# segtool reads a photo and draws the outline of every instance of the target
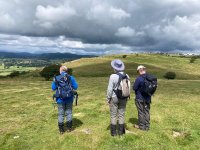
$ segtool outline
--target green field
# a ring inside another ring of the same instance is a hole
[[[8,68],[4,68],[4,66],[0,65],[0,76],[6,76],[13,72],[13,71],[17,71],[21,72],[25,71],[25,72],[34,70],[37,68],[35,67],[22,67],[12,66]]]
[[[157,55],[148,55],[143,54],[139,55],[130,55],[126,58],[122,59],[125,63],[127,70],[133,82],[137,74],[136,75],[135,69],[138,64],[142,64],[148,67],[149,72],[155,74],[159,77],[159,86],[157,92],[153,98],[153,102],[151,106],[151,130],[147,132],[141,131],[133,128],[133,123],[137,123],[137,112],[134,103],[134,94],[132,91],[131,99],[128,101],[126,113],[126,126],[127,132],[126,136],[113,138],[110,136],[109,125],[109,108],[105,101],[107,85],[110,73],[112,73],[112,69],[110,66],[110,61],[115,58],[123,58],[120,55],[86,59],[82,59],[65,64],[73,69],[79,85],[79,99],[78,106],[74,106],[73,112],[74,114],[74,131],[63,135],[59,135],[57,125],[57,110],[52,104],[52,100],[51,81],[45,81],[41,78],[19,78],[9,79],[11,78],[0,79],[0,94],[1,100],[0,111],[0,149],[32,149],[36,150],[45,149],[70,149],[74,150],[79,149],[125,150],[140,149],[169,149],[178,150],[187,149],[196,150],[200,149],[200,105],[199,101],[200,85],[200,73],[199,69],[200,61],[196,59],[195,63],[189,63],[189,58],[172,57]],[[168,71],[175,71],[177,75],[177,80],[167,80],[162,77]]]

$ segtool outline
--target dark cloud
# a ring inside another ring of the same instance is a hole
[[[150,1],[142,0],[123,0],[104,0],[100,1],[96,0],[86,0],[82,1],[66,0],[45,0],[41,1],[37,0],[32,1],[12,0],[5,1],[0,1],[0,49],[22,51],[28,49],[33,52],[45,51],[55,51],[79,53],[92,53],[101,54],[138,51],[152,51],[156,50],[164,51],[191,50],[190,52],[199,53],[200,43],[200,1],[196,0],[154,0]]]

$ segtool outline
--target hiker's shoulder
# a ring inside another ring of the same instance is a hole
[[[143,79],[143,77],[141,75],[137,77],[136,80],[137,81],[142,81]]]
[[[119,76],[116,74],[112,74],[111,73],[110,78],[115,78]]]
[[[130,77],[127,73],[126,75],[130,80]]]
[[[70,78],[71,80],[75,80],[75,77],[71,75],[70,74]]]
[[[60,74],[55,76],[54,76],[53,80],[58,80],[63,76]]]

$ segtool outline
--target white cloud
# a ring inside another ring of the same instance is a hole
[[[42,22],[52,22],[54,23],[61,22],[67,19],[68,18],[73,16],[76,15],[76,11],[72,8],[67,5],[61,6],[63,5],[56,7],[52,7],[54,6],[49,5],[46,7],[40,5],[38,6],[37,6],[35,15],[38,20]]]
[[[14,19],[8,14],[6,13],[4,14],[0,14],[0,28],[3,28],[8,29],[13,27],[15,23]]]
[[[115,34],[116,36],[123,37],[133,37],[135,34],[135,30],[131,28],[128,26],[127,27],[123,27],[119,28],[117,32]]]
[[[100,4],[98,5],[97,5],[91,8],[87,15],[87,18],[90,20],[96,20],[101,22],[102,23],[110,22],[111,20],[115,21],[119,21],[119,20],[128,18],[132,15],[130,14],[124,10],[123,9],[111,6],[110,6],[107,4]]]
[[[119,9],[112,7],[109,9],[110,15],[113,17],[111,18],[118,19],[127,18],[131,16],[131,15],[120,8]]]

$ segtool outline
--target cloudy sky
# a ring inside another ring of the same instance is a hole
[[[52,52],[68,52],[80,54],[93,54],[97,55],[119,53],[144,52],[144,51],[159,52],[169,52],[200,53],[200,0],[111,0],[0,0],[0,51],[6,51],[29,52],[35,53]]]

